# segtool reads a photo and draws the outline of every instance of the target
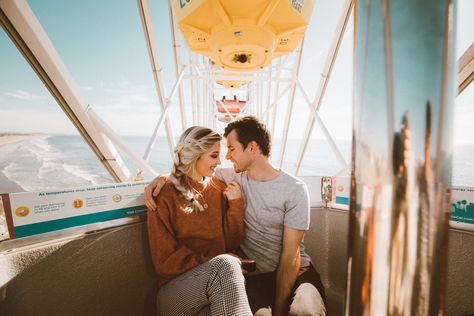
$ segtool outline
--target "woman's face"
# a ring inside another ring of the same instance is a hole
[[[214,173],[216,167],[221,163],[220,158],[220,142],[216,142],[212,148],[208,151],[204,153],[200,156],[196,162],[196,175],[199,180],[206,176],[211,177]]]

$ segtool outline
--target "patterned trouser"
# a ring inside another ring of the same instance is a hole
[[[242,274],[240,262],[237,258],[229,255],[220,255],[215,257],[208,262],[202,264],[192,269],[172,280],[161,288],[158,292],[157,299],[157,306],[158,314],[166,316],[171,315],[233,315],[252,315],[249,305],[245,289],[245,280]]]

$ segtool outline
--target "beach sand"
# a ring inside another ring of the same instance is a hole
[[[6,145],[13,143],[19,142],[37,137],[37,135],[32,135],[34,134],[28,135],[24,135],[6,134],[0,134],[0,147]]]
[[[5,176],[0,169],[0,193],[8,193],[21,192],[25,191],[21,186],[10,180]],[[0,134],[0,147],[10,144],[23,141],[34,138],[38,137],[38,135],[32,134],[24,134],[19,135],[11,134]]]

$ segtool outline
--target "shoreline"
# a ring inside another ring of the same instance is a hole
[[[7,178],[1,170],[0,172],[0,194],[10,193],[25,192],[25,191],[21,186]]]
[[[0,147],[36,138],[41,136],[41,134],[14,134],[0,133]],[[0,194],[6,193],[10,193],[23,192],[26,191],[19,185],[15,182],[11,180],[5,175],[0,168]]]
[[[27,140],[36,138],[40,136],[42,134],[1,134],[0,132],[0,147],[10,144],[11,144]]]

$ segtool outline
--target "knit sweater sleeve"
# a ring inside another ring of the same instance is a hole
[[[228,203],[229,206],[225,214],[226,214],[224,220],[225,230],[224,228],[227,248],[227,251],[232,251],[239,247],[243,241],[245,237],[244,212],[244,201],[242,197],[237,199],[229,200]]]
[[[148,233],[150,249],[151,254],[155,270],[158,275],[168,279],[173,278],[185,272],[198,265],[207,261],[205,257],[197,254],[187,247],[179,243],[175,237],[172,223],[170,217],[170,211],[168,205],[162,201],[157,201],[157,210],[154,211],[148,210]]]

